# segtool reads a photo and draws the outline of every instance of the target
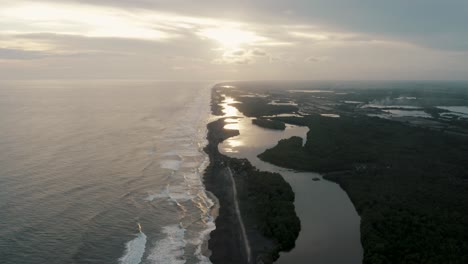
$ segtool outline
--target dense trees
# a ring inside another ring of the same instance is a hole
[[[227,138],[238,135],[240,131],[224,129],[225,122],[223,118],[208,124],[208,144],[205,150],[210,155],[210,161],[205,178],[206,187],[217,196],[221,204],[220,214],[216,221],[217,230],[213,231],[217,242],[222,239],[231,239],[232,232],[237,230],[235,225],[237,217],[233,217],[233,204],[231,192],[230,180],[226,180],[226,170],[231,170],[236,184],[238,197],[243,221],[246,227],[253,255],[260,258],[263,263],[271,263],[279,257],[279,252],[289,250],[293,248],[300,231],[300,221],[296,214],[294,204],[294,193],[291,187],[280,174],[260,171],[251,165],[248,160],[232,158],[219,153],[218,144]],[[220,250],[215,253],[217,258],[221,254]],[[258,242],[258,236],[262,237]]]
[[[362,116],[335,118],[326,118],[318,116],[311,116],[306,118],[276,118],[285,122],[308,126],[310,130],[304,148],[300,138],[292,138],[280,141],[277,146],[262,153],[259,157],[264,160],[281,166],[304,170],[318,171],[327,173],[325,178],[337,182],[349,195],[362,218],[361,226],[362,242],[365,250],[364,263],[468,263],[468,139],[427,129],[407,126],[401,123],[381,119]]]
[[[255,118],[257,119],[252,119],[252,123],[258,126],[269,129],[278,130],[285,130],[286,127],[284,123],[279,121],[275,120],[260,118]]]
[[[238,103],[232,104],[245,115],[249,117],[254,117],[269,116],[298,111],[298,107],[291,105],[276,105],[268,104],[269,100],[264,98],[258,97],[236,97],[236,99],[242,103]]]
[[[239,196],[241,200],[241,207],[245,216],[254,222],[263,235],[276,241],[278,245],[278,251],[286,251],[293,248],[300,229],[300,221],[295,212],[294,203],[294,193],[289,185],[280,174],[261,171],[250,165],[249,161],[244,159],[240,160],[231,158],[228,165],[233,169],[238,189]]]

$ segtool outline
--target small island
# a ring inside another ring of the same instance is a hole
[[[257,119],[252,119],[252,123],[260,127],[268,129],[277,130],[285,130],[286,126],[285,123],[284,123],[280,121],[262,118],[255,118]]]

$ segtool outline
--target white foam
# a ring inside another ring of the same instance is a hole
[[[351,101],[347,100],[342,102],[345,102],[343,103],[354,104],[360,104],[364,102],[356,101]]]
[[[176,203],[180,201],[187,201],[194,198],[194,196],[193,195],[189,195],[185,190],[183,186],[172,186],[172,187],[168,185],[162,192],[154,194],[149,194],[147,198],[144,199],[147,201],[152,201],[158,199],[168,199]]]
[[[186,157],[195,157],[200,156],[200,152],[195,148],[196,149],[190,149],[180,150],[179,153],[181,156]]]
[[[418,98],[414,97],[405,96],[401,96],[395,99],[398,100],[415,100]]]
[[[184,251],[186,243],[185,239],[185,229],[180,225],[172,225],[163,227],[162,231],[166,236],[166,237],[156,242],[154,247],[151,251],[147,259],[149,263],[162,264],[174,264],[185,263],[184,256]]]
[[[181,210],[171,212],[176,214],[165,223],[159,240],[151,240],[143,260],[146,263],[186,263],[185,255],[190,262],[210,263],[209,258],[210,253],[207,244],[210,232],[215,229],[214,218],[210,213],[216,204],[207,195],[202,179],[203,173],[209,162],[208,155],[202,151],[208,142],[206,138],[207,132],[206,123],[210,117],[209,96],[210,90],[207,90],[205,95],[200,97],[186,107],[187,111],[179,115],[187,124],[177,125],[166,133],[159,142],[158,149],[155,157],[161,168],[172,170],[170,177],[164,178],[166,186],[161,186],[148,192],[147,201],[157,201],[153,204],[157,209],[162,204],[167,207],[168,203],[174,203],[174,206],[178,206]]]
[[[199,162],[194,161],[192,162],[184,162],[182,165],[183,168],[197,168],[199,166]]]
[[[178,160],[161,160],[160,163],[161,168],[175,170],[175,171],[179,170],[182,163],[182,161]]]
[[[119,260],[119,263],[124,264],[137,264],[141,263],[145,250],[147,238],[145,234],[141,232],[137,234],[136,238],[128,242],[127,241],[125,253]]]
[[[204,255],[204,251],[208,251],[207,244],[206,242],[208,241],[210,233],[214,230],[217,228],[215,227],[214,220],[207,223],[207,228],[201,232],[197,242],[196,241],[197,248],[195,252],[195,254],[197,257],[199,261],[199,263],[206,264],[210,264],[211,262],[209,258],[209,257]]]
[[[162,153],[161,157],[162,156],[173,156],[178,154],[174,151],[167,151],[169,152]]]

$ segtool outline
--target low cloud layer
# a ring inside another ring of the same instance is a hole
[[[0,78],[28,79],[41,78],[135,78],[158,79],[357,79],[466,79],[468,72],[468,5],[461,1],[427,1],[394,1],[382,4],[371,1],[295,1],[247,1],[241,4],[228,1],[201,1],[196,3],[185,1],[99,1],[99,6],[93,1],[7,1],[2,1],[0,11]]]

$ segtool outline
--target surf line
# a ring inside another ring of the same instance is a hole
[[[240,224],[243,239],[245,248],[245,250],[247,257],[247,262],[251,264],[251,252],[249,243],[244,225],[238,203],[237,192],[236,184],[231,170],[230,167],[227,167],[233,190],[233,196],[234,204],[237,215],[238,220]]]

